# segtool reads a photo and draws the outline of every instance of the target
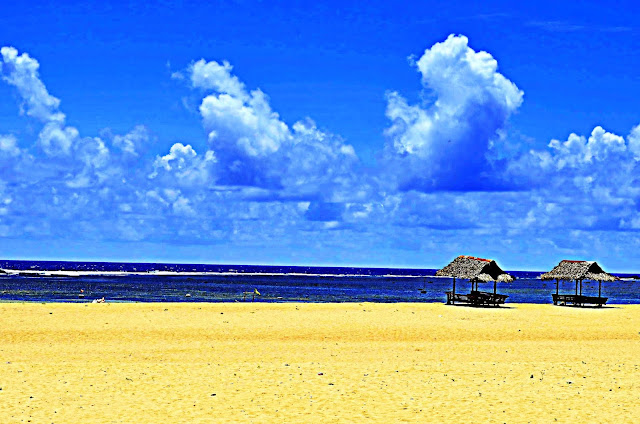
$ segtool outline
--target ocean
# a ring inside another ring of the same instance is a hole
[[[20,273],[0,274],[0,301],[37,302],[88,302],[103,298],[108,302],[385,302],[446,302],[445,292],[451,290],[452,282],[451,278],[435,278],[436,269],[414,269],[245,265],[177,264],[93,262],[27,261],[0,260],[0,269],[25,271]],[[537,278],[543,272],[523,271],[507,271],[517,279],[512,283],[498,283],[498,292],[509,296],[506,303],[551,303],[551,294],[555,292],[555,283],[542,281]],[[622,280],[602,284],[602,296],[609,298],[608,304],[640,304],[640,276],[614,273]],[[583,295],[598,295],[598,283],[584,282]],[[575,289],[574,283],[562,282],[560,293],[572,293]],[[470,290],[470,282],[459,281],[456,285],[458,292]],[[481,284],[479,290],[493,291],[493,283]]]

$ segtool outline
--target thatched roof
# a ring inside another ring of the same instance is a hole
[[[540,276],[541,280],[583,280],[606,281],[613,281],[617,278],[602,270],[602,268],[594,261],[582,261],[562,260],[559,264],[550,271]]]
[[[512,276],[504,272],[497,264],[494,260],[461,255],[456,258],[449,264],[440,270],[436,272],[436,276],[445,276],[484,282],[494,281],[505,282],[510,282],[514,280]]]

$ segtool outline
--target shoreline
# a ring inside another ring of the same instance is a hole
[[[363,301],[358,300],[338,302],[332,301],[321,302],[317,301],[283,300],[279,299],[273,300],[258,300],[254,301],[246,300],[217,300],[213,301],[209,300],[195,301],[191,300],[179,301],[148,301],[128,300],[110,299],[106,298],[102,303],[109,304],[133,304],[150,305],[155,304],[178,305],[228,305],[232,304],[247,305],[347,305],[362,304],[385,305],[442,305],[448,307],[488,310],[509,309],[510,307],[525,306],[552,306],[557,308],[582,309],[603,309],[630,306],[640,306],[640,300],[636,303],[618,303],[608,302],[601,307],[594,305],[583,306],[571,305],[556,305],[551,301],[544,303],[520,302],[507,302],[498,306],[476,306],[468,304],[461,304],[447,305],[446,300],[438,301],[401,301],[397,302]],[[99,298],[92,298],[86,297],[62,301],[40,300],[28,300],[0,299],[0,304],[51,304],[74,305],[93,304],[95,300],[99,300]]]

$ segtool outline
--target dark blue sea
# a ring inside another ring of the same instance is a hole
[[[451,290],[452,280],[447,278],[434,278],[435,269],[414,269],[278,266],[133,263],[27,261],[0,260],[0,269],[42,271],[105,271],[142,274],[77,276],[8,275],[0,273],[0,301],[61,302],[90,302],[104,297],[107,302],[309,302],[445,302],[445,292]],[[555,292],[555,283],[542,281],[537,278],[542,272],[522,271],[507,271],[517,278],[514,283],[498,284],[498,292],[508,295],[507,303],[551,303],[551,294]],[[608,304],[640,304],[640,277],[636,275],[614,274],[624,279],[611,283],[602,283],[602,296],[609,298]],[[598,295],[598,284],[584,282],[583,295]],[[560,293],[573,293],[576,285],[568,282],[561,284]],[[456,286],[459,292],[470,290],[469,283],[458,282]],[[479,286],[480,290],[493,291],[493,283]],[[153,275],[153,271],[175,273],[175,275]],[[207,273],[206,275],[181,275],[177,273]]]

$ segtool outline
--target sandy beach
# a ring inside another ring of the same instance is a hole
[[[253,303],[187,304],[76,304],[4,303],[0,305],[0,422],[67,423],[258,422],[635,422],[640,412],[640,305],[585,309],[540,305],[513,304],[497,309],[479,309],[432,304],[264,304]]]

